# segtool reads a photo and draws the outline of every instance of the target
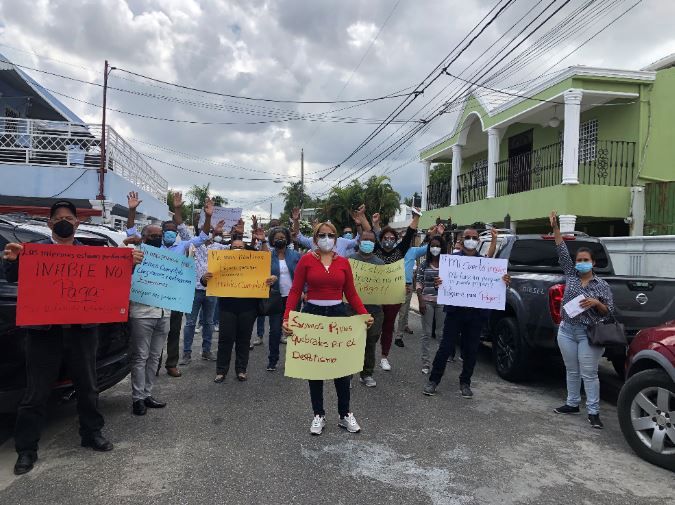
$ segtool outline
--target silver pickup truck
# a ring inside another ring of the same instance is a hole
[[[506,311],[491,311],[484,338],[492,342],[493,356],[497,372],[502,378],[512,381],[521,380],[528,375],[535,354],[539,352],[557,352],[557,332],[561,317],[561,303],[563,296],[565,279],[559,266],[553,235],[521,235],[500,232],[496,257],[508,259],[508,269],[512,279],[511,285],[507,292]],[[656,326],[675,319],[675,278],[635,277],[615,275],[608,253],[600,240],[578,232],[563,237],[573,257],[579,247],[589,247],[593,252],[596,263],[595,272],[609,283],[613,293],[617,319],[625,325],[629,341],[640,329]],[[625,349],[608,349],[605,354],[620,375],[624,374]],[[485,253],[489,244],[489,233],[481,237],[480,251]]]

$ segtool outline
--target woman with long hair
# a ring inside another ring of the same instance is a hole
[[[437,303],[438,289],[435,284],[439,274],[440,255],[447,251],[447,245],[442,236],[435,236],[430,239],[426,258],[417,270],[416,281],[416,288],[419,304],[419,310],[422,316],[423,330],[421,342],[422,373],[429,374],[431,366],[430,348],[432,329],[435,321],[436,328],[440,331],[443,327],[445,318],[444,306]]]
[[[333,252],[337,234],[336,228],[330,223],[324,222],[317,225],[314,231],[313,240],[317,249],[302,256],[296,267],[292,286],[289,293],[283,318],[283,330],[286,335],[292,335],[292,331],[288,325],[289,314],[298,304],[306,286],[306,300],[302,311],[310,314],[333,317],[346,317],[347,313],[343,300],[343,295],[357,314],[368,314],[355,288],[351,268],[347,259]],[[351,433],[356,433],[361,429],[350,409],[350,376],[333,379],[338,399],[339,426]],[[323,380],[309,380],[310,396],[314,415],[309,432],[320,436],[326,424],[323,403]],[[372,315],[366,323],[368,327],[373,323]]]

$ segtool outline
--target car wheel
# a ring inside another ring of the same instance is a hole
[[[620,393],[617,406],[619,422],[625,439],[638,456],[651,463],[675,471],[675,384],[665,371],[658,369],[652,369],[640,372],[629,378],[624,385]]]
[[[530,350],[528,346],[524,341],[518,327],[516,319],[512,317],[505,317],[498,321],[495,327],[492,341],[493,357],[497,373],[502,378],[509,381],[516,381],[521,380],[526,376],[527,370],[527,361],[530,354]]]

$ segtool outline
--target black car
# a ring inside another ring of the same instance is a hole
[[[0,413],[13,413],[22,397],[26,385],[25,368],[25,331],[15,325],[15,316],[17,296],[17,285],[6,282],[2,268],[0,268],[0,350]],[[124,379],[130,371],[130,362],[128,353],[129,339],[128,325],[124,323],[101,324],[100,330],[97,363],[98,386],[100,391],[108,389]],[[49,234],[48,228],[44,227],[44,231],[38,226],[24,226],[5,220],[0,220],[0,251],[9,242],[33,242],[47,238]],[[58,380],[54,383],[54,393],[68,397],[73,390],[73,385],[65,370],[61,370]],[[75,238],[87,245],[107,246],[112,244],[105,238],[95,234],[78,232]]]

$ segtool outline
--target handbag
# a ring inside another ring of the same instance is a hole
[[[270,289],[270,293],[268,298],[264,298],[259,300],[258,307],[258,315],[263,316],[267,316],[281,313],[283,310],[283,302],[282,297],[280,291],[274,289]]]
[[[623,324],[618,322],[613,315],[608,321],[599,323],[588,327],[587,331],[589,344],[593,346],[599,346],[603,347],[610,346],[627,346],[628,344],[625,332],[625,328]]]

